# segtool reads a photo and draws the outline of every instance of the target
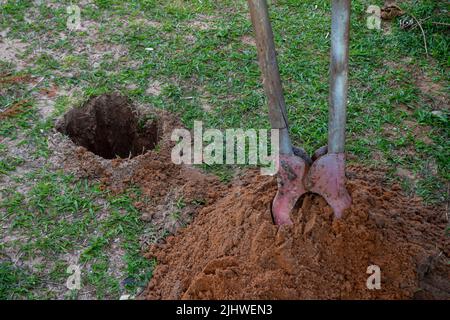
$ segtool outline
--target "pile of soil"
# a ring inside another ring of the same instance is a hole
[[[142,241],[146,249],[151,242],[158,241],[168,234],[174,234],[179,228],[187,225],[202,207],[215,202],[226,188],[215,176],[207,174],[192,166],[174,164],[171,160],[171,151],[176,143],[171,141],[172,130],[183,128],[177,117],[163,110],[153,108],[147,105],[135,105],[127,98],[116,93],[97,96],[90,99],[80,107],[76,107],[70,110],[57,121],[56,128],[58,132],[50,140],[50,148],[54,151],[50,162],[77,177],[101,182],[103,188],[115,193],[120,193],[133,186],[139,186],[143,193],[142,197],[146,201],[138,200],[133,204],[143,213],[141,219],[145,222],[150,222],[154,227],[155,235]],[[112,154],[126,156],[110,159]],[[128,157],[130,151],[136,157]],[[63,136],[68,135],[70,140]]]
[[[158,225],[163,225],[164,231],[170,234],[174,234],[180,227],[184,227],[191,222],[201,208],[207,205],[212,205],[216,200],[222,196],[226,186],[221,183],[217,177],[203,173],[198,169],[191,166],[176,165],[172,163],[170,156],[170,149],[165,148],[157,154],[152,153],[142,159],[131,178],[133,183],[139,185],[143,193],[153,200],[150,204],[137,203],[143,213],[140,219]]]
[[[274,178],[262,176],[255,172],[249,172],[230,189],[223,198],[212,205],[202,209],[192,224],[167,239],[166,244],[152,245],[146,257],[157,259],[158,265],[144,295],[149,299],[363,299],[450,298],[450,276],[447,264],[449,253],[449,237],[445,235],[446,222],[444,209],[423,206],[420,199],[412,199],[403,195],[399,186],[395,185],[388,187],[384,181],[384,174],[353,166],[348,169],[348,188],[354,203],[341,220],[334,220],[332,210],[320,196],[308,193],[293,214],[294,225],[278,227],[272,224],[270,205],[276,191],[276,182]],[[367,267],[377,265],[381,270],[381,290],[369,290],[366,285]],[[432,270],[439,270],[439,275],[434,274]]]
[[[81,107],[72,109],[58,122],[56,127],[58,131],[70,137],[73,142],[106,159],[134,157],[154,148],[158,141],[158,125],[156,121],[147,121],[141,124],[135,113],[135,109],[127,98],[119,94],[114,93],[97,96],[90,99]]]

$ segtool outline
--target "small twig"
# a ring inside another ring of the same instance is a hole
[[[427,57],[429,57],[427,44],[426,35],[423,28],[421,23],[413,14],[409,13],[406,13],[409,15],[414,19],[421,30],[423,37],[424,44],[425,50]]]
[[[430,22],[433,24],[437,25],[450,26],[450,24],[449,23],[439,22]]]
[[[421,20],[422,25],[423,23],[431,18],[431,16],[426,18]],[[409,30],[414,30],[417,26],[418,28],[418,24],[414,24],[412,28]]]
[[[418,25],[421,30],[422,34],[424,43],[425,53],[426,51],[426,56],[429,57],[428,50],[426,35],[422,26],[422,23],[411,13],[405,11],[401,9],[397,6],[397,8],[403,12],[403,14],[406,14],[410,16],[415,20],[416,24],[412,29],[414,29]],[[428,17],[424,19],[421,21],[423,22],[429,19],[431,17]]]

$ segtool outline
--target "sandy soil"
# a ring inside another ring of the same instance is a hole
[[[445,264],[449,254],[449,241],[444,232],[446,224],[444,209],[424,206],[419,199],[411,199],[403,196],[399,186],[385,186],[383,172],[373,172],[361,167],[349,167],[348,172],[348,187],[353,199],[353,204],[341,221],[334,221],[331,210],[322,198],[316,195],[308,195],[293,215],[294,225],[279,227],[273,225],[270,212],[270,204],[276,191],[276,179],[260,176],[251,171],[237,180],[226,196],[210,206],[203,209],[193,223],[163,244],[150,247],[147,257],[157,257],[158,266],[145,294],[147,299],[368,299],[450,298],[449,270]],[[381,290],[370,290],[366,288],[367,268],[375,264],[381,268]]]

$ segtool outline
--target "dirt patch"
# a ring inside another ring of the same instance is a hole
[[[404,120],[404,124],[410,131],[411,129],[413,136],[421,140],[426,144],[429,145],[433,144],[433,141],[429,136],[433,129],[431,126],[427,126],[421,125],[414,121]]]
[[[206,112],[211,112],[209,111],[213,110],[213,107],[207,98],[201,97],[200,100],[201,105],[202,109]]]
[[[88,101],[80,108],[74,108],[64,115],[63,119],[57,125],[57,130],[64,134],[68,135],[74,143],[81,146],[106,159],[134,157],[154,148],[158,141],[158,126],[156,121],[152,121],[141,124],[130,101],[126,98],[118,94],[107,94],[92,98]]]
[[[103,43],[96,43],[95,45],[87,47],[88,52],[88,59],[89,63],[92,67],[96,68],[100,67],[100,65],[104,60],[109,61],[114,61],[120,63],[120,59],[127,56],[129,50],[124,46],[111,43],[101,42]]]
[[[382,128],[383,128],[383,134],[388,137],[395,139],[397,139],[406,133],[410,132],[415,138],[420,140],[426,144],[429,145],[433,144],[433,140],[428,136],[432,133],[433,129],[431,126],[423,125],[420,124],[415,121],[408,120],[404,120],[400,125],[396,125],[388,123],[384,124]]]
[[[161,94],[162,88],[162,83],[157,80],[150,82],[149,85],[146,90],[146,94],[153,96],[158,96]]]
[[[146,18],[137,18],[131,23],[138,25],[142,25],[151,27],[156,28],[160,28],[163,26],[161,22],[150,20]]]
[[[19,40],[15,39],[10,39],[1,37],[0,40],[0,60],[3,61],[16,64],[17,70],[21,70],[26,67],[26,63],[20,59],[20,55],[22,55],[28,47],[28,45]]]
[[[434,111],[448,111],[449,109],[450,100],[443,81],[433,80],[435,76],[437,79],[437,74],[428,74],[423,70],[416,67],[411,57],[405,57],[398,61],[385,61],[384,63],[388,68],[385,69],[385,73],[390,69],[400,70],[408,73],[415,86],[419,89],[421,96],[425,103],[430,105]],[[397,106],[407,113],[412,114],[416,106],[410,104],[408,105],[401,104]],[[393,79],[389,81],[389,86],[395,87],[399,87],[398,80]]]
[[[185,39],[186,43],[190,44],[194,44],[196,42],[197,38],[193,35],[186,35],[184,39]]]
[[[188,27],[196,29],[203,31],[209,30],[213,28],[214,21],[217,17],[200,14],[195,18],[197,19],[190,21],[187,23]]]
[[[417,177],[414,173],[409,170],[399,167],[396,169],[396,173],[399,177],[408,179],[411,182],[417,182]]]
[[[147,256],[157,258],[158,264],[153,277],[144,295],[149,299],[363,299],[401,299],[419,297],[418,292],[436,297],[435,292],[439,291],[440,297],[450,298],[448,268],[441,270],[438,290],[433,283],[433,278],[426,283],[431,287],[420,290],[421,286],[437,265],[441,266],[448,261],[449,238],[444,233],[446,222],[443,208],[423,206],[419,199],[405,197],[397,184],[389,187],[384,184],[384,173],[370,171],[360,167],[349,167],[348,172],[348,187],[353,199],[353,204],[340,221],[333,220],[332,211],[321,197],[309,194],[293,215],[294,225],[280,228],[273,225],[270,213],[270,205],[276,191],[276,180],[251,172],[240,178],[222,199],[202,210],[192,224],[174,237],[169,237],[166,244],[152,246]],[[381,268],[381,290],[370,290],[366,288],[367,268],[374,264]]]
[[[38,93],[33,95],[36,97],[36,107],[38,111],[42,118],[46,119],[50,117],[55,110],[56,98],[62,95],[60,93],[61,91],[54,83],[50,88],[42,88]]]
[[[251,36],[246,35],[241,37],[241,41],[243,44],[252,46],[256,47],[256,42],[255,38]]]
[[[442,84],[435,82],[427,75],[423,73],[416,73],[414,78],[417,86],[421,92],[424,96],[425,100],[432,105],[434,110],[444,110],[448,111],[449,109],[450,100],[448,94],[445,90]]]

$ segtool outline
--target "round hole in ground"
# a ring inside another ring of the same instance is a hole
[[[56,127],[58,131],[70,137],[73,142],[106,159],[112,159],[117,157],[124,158],[133,157],[145,153],[146,151],[154,149],[158,142],[158,122],[156,118],[151,116],[139,117],[136,110],[128,98],[116,93],[105,94],[91,98],[79,108],[74,108],[67,112],[61,120],[57,123]]]

